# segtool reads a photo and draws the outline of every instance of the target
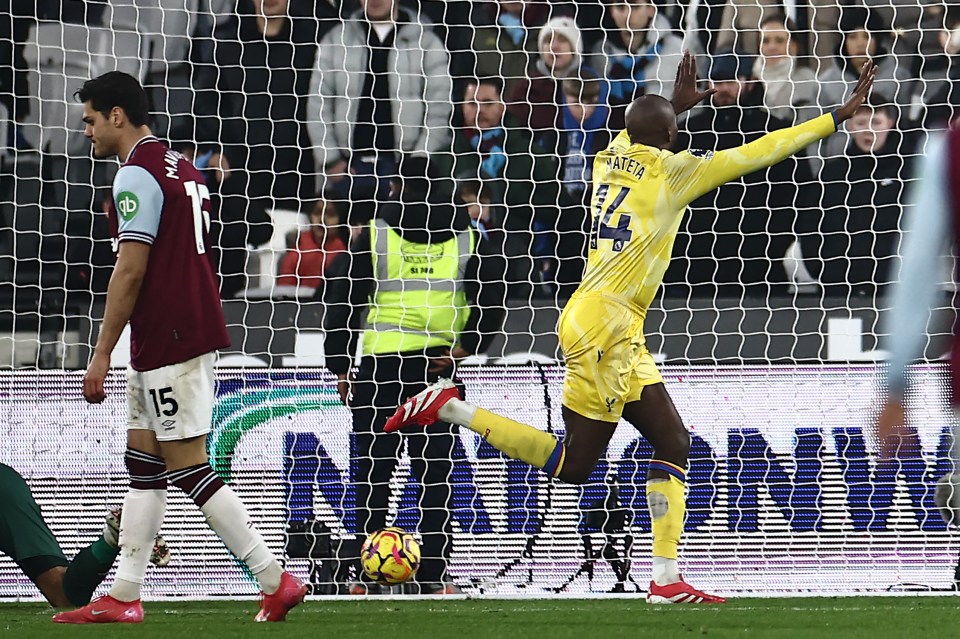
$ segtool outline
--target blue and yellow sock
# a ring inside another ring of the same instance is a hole
[[[565,452],[564,444],[551,434],[477,407],[467,427],[478,434],[491,445],[513,459],[517,459],[542,469],[552,477],[558,477],[563,467]]]
[[[652,521],[653,543],[653,556],[676,560],[678,555],[678,546],[683,529],[685,514],[686,473],[684,469],[672,463],[660,460],[651,460],[649,467],[650,471],[661,471],[667,474],[668,478],[648,479],[646,488],[648,503]]]

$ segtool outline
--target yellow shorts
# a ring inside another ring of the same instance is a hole
[[[590,293],[571,298],[561,315],[558,326],[559,341],[567,362],[562,403],[569,409],[585,417],[606,422],[619,422],[625,403],[639,400],[644,386],[661,383],[663,379],[645,345],[643,330],[643,317],[637,309],[614,297],[599,293]]]

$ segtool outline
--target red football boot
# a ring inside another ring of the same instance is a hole
[[[387,420],[384,429],[387,433],[396,431],[404,427],[414,424],[428,426],[440,420],[438,414],[439,409],[452,399],[460,399],[460,394],[454,383],[448,379],[441,379],[429,386],[425,390],[410,398],[399,407],[393,416]]]
[[[655,582],[651,582],[646,601],[652,604],[721,604],[727,602],[723,597],[707,594],[692,587],[681,579],[681,581],[663,586],[658,586]]]
[[[128,602],[119,601],[106,594],[87,605],[75,610],[58,613],[53,616],[53,621],[57,623],[78,624],[109,623],[142,623],[144,614],[140,600]]]
[[[284,572],[281,578],[280,586],[274,594],[261,593],[261,609],[255,617],[256,622],[279,622],[284,621],[289,611],[303,601],[308,590],[306,585],[300,580],[288,572]]]

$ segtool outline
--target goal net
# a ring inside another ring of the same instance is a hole
[[[466,428],[442,433],[424,455],[418,437],[396,438],[386,457],[358,444],[371,405],[343,406],[330,362],[341,349],[358,365],[366,354],[330,329],[353,309],[355,335],[364,329],[377,270],[370,262],[371,220],[402,230],[396,243],[405,260],[430,265],[433,248],[469,230],[480,267],[466,270],[465,303],[479,313],[480,349],[457,368],[468,401],[562,437],[563,358],[555,331],[560,312],[581,278],[592,239],[630,241],[593,203],[592,158],[623,129],[626,106],[642,94],[671,96],[684,50],[695,54],[701,88],[718,92],[678,119],[679,133],[662,146],[703,156],[830,112],[847,98],[867,58],[880,68],[873,96],[839,132],[782,163],[729,183],[693,202],[679,228],[665,283],[645,318],[646,341],[691,437],[681,571],[697,588],[735,595],[875,593],[912,587],[952,589],[960,544],[933,504],[937,481],[952,469],[953,423],[943,369],[953,321],[951,259],[944,257],[942,294],[906,399],[917,428],[917,445],[898,461],[880,461],[868,428],[878,403],[884,321],[911,183],[928,141],[953,118],[960,47],[960,14],[951,4],[859,7],[828,0],[811,3],[619,2],[184,0],[75,1],[26,3],[0,15],[0,123],[0,460],[25,476],[68,557],[99,534],[105,512],[121,504],[128,483],[123,458],[129,333],[116,346],[104,404],[89,405],[82,399],[82,376],[98,334],[114,259],[106,214],[118,161],[92,158],[74,92],[85,80],[116,69],[138,77],[151,98],[151,130],[203,171],[213,198],[210,240],[232,346],[220,353],[208,451],[214,468],[240,495],[271,548],[319,594],[341,594],[359,577],[355,559],[372,499],[386,504],[386,521],[418,534],[425,558],[447,569],[393,594],[425,592],[442,582],[476,595],[645,593],[650,580],[652,535],[644,488],[652,447],[624,421],[584,486],[567,485],[501,453]],[[147,573],[145,596],[249,596],[257,584],[211,532],[188,497],[171,487],[164,528],[174,561]],[[0,598],[37,598],[39,594],[8,558],[0,555]],[[357,471],[364,456],[390,461],[383,482]],[[379,387],[395,384],[380,370]]]

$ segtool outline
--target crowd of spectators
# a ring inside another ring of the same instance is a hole
[[[768,295],[802,288],[843,294],[880,292],[891,276],[889,264],[898,249],[900,220],[912,156],[923,151],[926,133],[946,126],[960,100],[960,7],[941,2],[900,3],[871,0],[747,1],[591,0],[564,2],[493,0],[315,0],[4,0],[0,25],[0,109],[6,121],[6,173],[35,172],[43,188],[9,193],[2,198],[18,206],[33,196],[39,209],[61,211],[67,245],[35,249],[61,251],[68,282],[94,285],[88,271],[103,259],[101,225],[75,222],[98,208],[115,166],[90,160],[67,86],[115,67],[135,74],[148,86],[156,115],[153,129],[205,170],[215,198],[215,237],[225,298],[256,288],[250,252],[273,238],[275,209],[301,212],[301,227],[283,230],[286,251],[276,256],[276,284],[322,289],[326,265],[393,194],[390,185],[405,157],[428,159],[429,201],[467,207],[473,224],[484,233],[502,233],[511,295],[551,297],[569,294],[578,283],[586,255],[593,156],[621,129],[626,105],[642,94],[670,95],[684,48],[697,53],[702,81],[718,89],[713,98],[683,119],[677,148],[730,148],[831,109],[843,101],[868,58],[880,68],[873,98],[840,134],[802,155],[723,187],[695,202],[684,220],[666,286],[666,295]],[[803,265],[803,283],[783,263],[787,253]],[[12,221],[1,219],[1,245]],[[59,61],[47,54],[60,46]]]

